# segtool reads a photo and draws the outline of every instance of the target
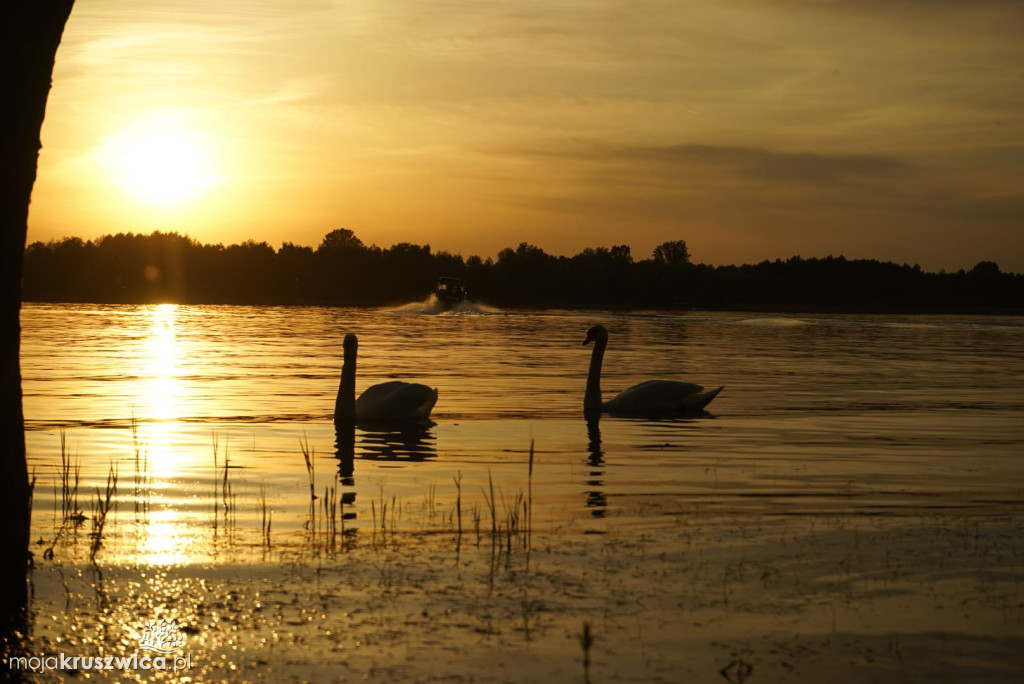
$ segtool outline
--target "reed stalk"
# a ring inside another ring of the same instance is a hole
[[[116,467],[111,463],[109,470],[105,490],[96,489],[96,502],[93,510],[90,552],[90,561],[95,563],[95,557],[102,543],[103,533],[108,515],[112,508],[116,508],[117,474]]]
[[[258,500],[261,517],[261,539],[262,543],[265,547],[269,548],[271,544],[271,535],[272,511],[269,509],[267,501],[267,490],[265,485],[261,485],[259,489]]]
[[[134,475],[133,490],[134,512],[137,521],[144,522],[148,519],[149,505],[149,478],[148,453],[143,450],[138,434],[138,425],[134,414],[131,421],[132,438],[134,453]]]
[[[594,642],[594,636],[589,622],[583,622],[582,631],[579,637],[579,642],[583,651],[584,680],[589,684],[590,680],[589,668],[590,666],[590,650]]]
[[[78,505],[78,491],[80,480],[80,461],[76,458],[73,466],[67,445],[65,432],[62,428],[60,432],[61,450],[61,464],[60,475],[61,483],[62,515],[63,521],[70,521],[77,524],[83,522],[85,518]]]
[[[461,483],[463,475],[462,476],[461,470],[453,479],[457,490],[456,507],[457,529],[457,546],[456,551],[459,553],[463,531],[462,522],[461,491]]]

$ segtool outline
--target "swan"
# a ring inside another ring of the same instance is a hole
[[[355,395],[355,381],[358,340],[354,334],[347,334],[343,343],[343,364],[339,388],[335,406],[334,420],[336,425],[355,423],[405,423],[428,422],[430,413],[438,398],[438,390],[422,384],[394,380],[374,385],[368,388],[356,400]]]
[[[600,378],[603,359],[608,339],[608,331],[603,325],[595,325],[589,329],[583,345],[594,342],[584,399],[584,414],[589,419],[599,416],[602,412],[614,415],[640,417],[662,417],[699,412],[719,394],[723,387],[706,392],[702,386],[692,383],[664,380],[650,380],[632,386],[605,403],[601,400]]]

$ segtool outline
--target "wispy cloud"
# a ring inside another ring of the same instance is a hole
[[[843,182],[906,176],[912,172],[912,164],[892,156],[853,154],[839,154],[831,155],[802,152],[779,152],[761,148],[722,146],[690,143],[653,146],[617,146],[595,141],[516,151],[528,156],[556,158],[596,164],[625,164],[634,167],[645,167],[660,175],[667,167],[700,172],[715,169],[726,170],[740,177],[787,182],[830,185]]]

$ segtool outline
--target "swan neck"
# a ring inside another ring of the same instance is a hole
[[[335,407],[334,419],[336,424],[342,422],[351,422],[355,420],[355,391],[356,359],[354,353],[345,355]]]
[[[607,342],[603,339],[595,340],[590,363],[584,400],[584,413],[600,412],[601,408],[601,396],[600,379],[604,354]]]

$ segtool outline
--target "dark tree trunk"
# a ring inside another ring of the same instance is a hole
[[[4,637],[23,626],[27,602],[26,578],[29,542],[29,486],[26,462],[20,367],[20,314],[22,266],[26,239],[28,208],[36,174],[41,131],[57,48],[74,0],[8,0],[0,12],[0,100],[3,104],[0,108],[0,412],[0,528],[4,547],[0,553],[0,624]]]

